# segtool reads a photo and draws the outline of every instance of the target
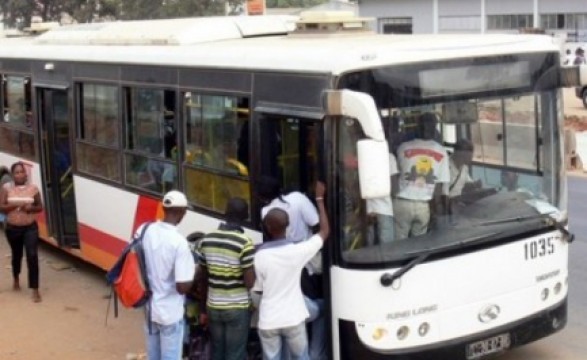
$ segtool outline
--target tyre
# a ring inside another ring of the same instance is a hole
[[[582,96],[582,101],[585,108],[587,108],[587,87],[583,89]]]

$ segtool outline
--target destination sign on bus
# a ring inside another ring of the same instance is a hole
[[[519,61],[515,62],[464,66],[449,68],[427,69],[419,72],[419,78],[421,93],[421,97],[433,97],[485,91],[490,90],[499,90],[521,88],[527,87],[531,85],[530,64],[528,61]]]

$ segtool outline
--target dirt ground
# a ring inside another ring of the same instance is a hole
[[[40,290],[44,301],[38,304],[31,302],[31,294],[27,286],[26,262],[23,258],[23,270],[21,276],[21,292],[12,291],[12,283],[10,250],[3,234],[0,230],[0,360],[99,360],[112,359],[121,360],[132,359],[137,355],[144,354],[144,344],[142,328],[142,311],[121,309],[118,318],[114,318],[112,311],[105,326],[105,321],[109,290],[105,283],[103,271],[84,263],[45,244],[40,247]]]

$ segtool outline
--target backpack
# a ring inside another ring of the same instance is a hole
[[[125,248],[112,268],[107,272],[106,276],[107,282],[112,288],[110,300],[114,299],[114,309],[115,317],[118,317],[118,299],[126,308],[140,308],[148,304],[152,294],[150,290],[147,274],[145,255],[142,241],[147,229],[152,223],[146,223],[143,227],[138,237],[133,238],[132,242]],[[150,306],[147,307],[150,312]],[[109,301],[108,310],[110,305]]]

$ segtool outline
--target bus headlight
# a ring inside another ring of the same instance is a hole
[[[400,340],[404,340],[409,334],[409,328],[406,326],[401,326],[397,331],[397,338]]]
[[[387,329],[378,327],[380,328],[376,328],[373,333],[372,336],[374,340],[378,341],[385,337],[388,333]]]
[[[544,301],[548,299],[549,294],[549,290],[548,288],[544,288],[541,293],[541,300],[543,300]]]
[[[429,323],[425,322],[421,324],[418,329],[418,333],[420,336],[424,336],[429,332],[430,328],[430,327]]]

